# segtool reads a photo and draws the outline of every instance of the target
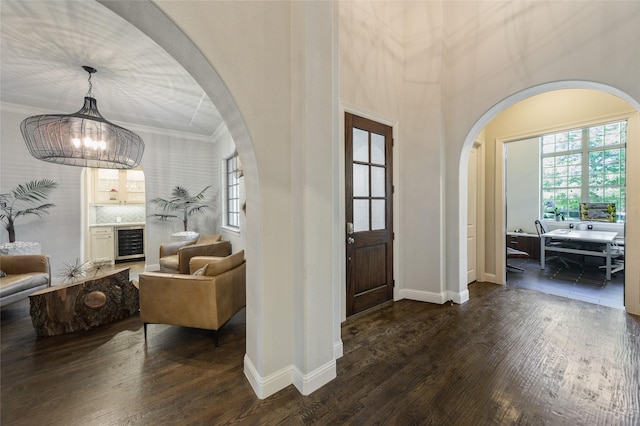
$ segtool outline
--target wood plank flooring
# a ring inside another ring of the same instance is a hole
[[[208,331],[151,324],[146,346],[139,316],[84,332],[38,339],[31,326],[27,300],[2,308],[1,339],[1,425],[14,425],[374,425],[640,425],[640,319],[619,310],[509,286],[475,283],[470,286],[471,301],[463,305],[436,305],[404,300],[358,316],[342,325],[344,357],[338,360],[338,378],[306,398],[292,386],[262,401],[256,398],[242,372],[245,347],[245,319],[243,310],[220,332],[220,347],[214,350],[212,334]]]

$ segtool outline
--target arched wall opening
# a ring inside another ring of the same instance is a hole
[[[125,2],[104,0],[96,0],[126,20],[153,40],[179,63],[194,79],[211,99],[215,100],[215,104],[226,124],[236,146],[243,167],[246,195],[246,209],[247,213],[245,255],[248,260],[246,281],[247,291],[246,316],[246,353],[254,359],[260,359],[260,345],[259,338],[262,334],[258,329],[260,325],[256,318],[261,305],[262,295],[258,284],[262,269],[262,227],[261,199],[258,169],[252,142],[247,128],[234,99],[216,70],[179,28],[150,1]]]
[[[468,188],[466,187],[469,155],[474,142],[482,130],[505,109],[525,99],[548,92],[565,89],[583,89],[600,91],[617,97],[628,103],[635,110],[636,118],[640,107],[640,103],[627,94],[613,87],[599,83],[584,81],[563,81],[538,85],[516,93],[504,99],[489,110],[477,121],[467,135],[460,157],[459,172],[460,185],[459,198],[459,228],[460,288],[466,288],[466,280],[467,256],[466,238],[467,208],[467,198]],[[640,202],[640,174],[630,164],[638,161],[640,145],[638,134],[638,119],[629,122],[629,137],[627,141],[627,204],[628,208],[626,224],[626,259],[640,256],[640,234],[638,228],[639,212],[637,207]],[[640,315],[640,282],[637,278],[640,274],[639,266],[627,261],[625,296],[625,307],[628,312]],[[486,234],[487,241],[493,244],[496,254],[505,252],[505,232],[504,191],[500,192],[496,188],[495,217],[495,232]],[[498,283],[504,283],[505,260],[503,256],[496,255],[495,267],[496,275],[486,280]],[[495,179],[504,187],[504,172],[501,165],[496,164]],[[502,143],[496,143],[496,159],[502,156]]]

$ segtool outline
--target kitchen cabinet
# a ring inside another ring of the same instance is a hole
[[[91,227],[91,261],[96,262],[105,262],[114,263],[115,257],[114,230],[112,226]]]
[[[94,169],[94,180],[93,202],[96,204],[145,204],[145,187],[144,174],[142,170]]]
[[[506,244],[508,247],[528,253],[531,259],[540,259],[540,238],[536,235],[513,233],[508,233],[506,237]]]

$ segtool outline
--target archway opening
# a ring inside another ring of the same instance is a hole
[[[246,208],[247,216],[245,234],[245,255],[248,260],[246,279],[247,294],[246,307],[246,352],[245,359],[260,359],[261,348],[259,338],[262,334],[259,329],[261,325],[255,319],[260,316],[262,297],[262,290],[257,284],[262,273],[262,212],[258,168],[252,141],[247,126],[233,97],[215,69],[207,59],[179,28],[155,5],[149,1],[129,2],[116,2],[97,0],[102,4],[126,20],[144,33],[176,60],[194,79],[210,99],[215,100],[215,104],[225,123],[236,147],[242,168],[246,194]]]
[[[530,88],[505,99],[485,113],[468,134],[461,157],[460,170],[460,182],[467,182],[468,172],[468,158],[474,142],[480,133],[485,140],[488,164],[496,168],[485,174],[491,178],[484,179],[489,195],[486,200],[486,219],[483,225],[486,229],[485,252],[487,257],[483,269],[482,280],[502,284],[506,282],[506,259],[502,254],[506,252],[506,221],[504,189],[505,182],[504,153],[504,144],[522,137],[533,136],[546,129],[551,131],[571,124],[592,121],[602,121],[615,114],[598,112],[587,118],[582,111],[570,111],[571,118],[555,117],[557,124],[540,125],[543,115],[553,115],[553,105],[548,105],[545,111],[538,112],[539,116],[532,115],[531,111],[525,114],[525,109],[519,107],[533,105],[535,100],[543,99],[566,89],[577,89],[576,92],[590,92],[599,94],[601,98],[608,98],[616,100],[618,104],[624,106],[617,116],[629,120],[627,146],[627,165],[639,160],[637,154],[640,138],[638,131],[638,116],[639,104],[629,96],[612,87],[596,83],[581,81],[570,81],[545,84]],[[461,271],[466,270],[466,236],[467,211],[466,206],[467,193],[466,189],[460,193],[461,206],[460,237],[461,257]],[[627,258],[631,258],[638,249],[635,235],[633,231],[635,210],[631,210],[625,219],[627,223],[625,245]],[[631,312],[639,312],[638,297],[640,291],[638,284],[627,282],[625,308]],[[627,202],[634,206],[638,201],[638,188],[633,179],[637,179],[634,171],[627,168]],[[496,132],[495,123],[510,112],[515,112],[521,116],[512,115],[508,117],[509,124],[502,123],[502,128]],[[634,265],[630,265],[632,270],[627,269],[626,276],[634,276],[637,272]],[[466,274],[461,274],[461,280],[466,278]],[[538,187],[532,193],[538,193]],[[529,123],[526,127],[521,123]]]

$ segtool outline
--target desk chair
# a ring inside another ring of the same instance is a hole
[[[529,254],[526,252],[514,249],[510,247],[507,247],[507,259],[514,258],[529,258]],[[519,267],[514,266],[507,263],[506,267],[507,267],[508,270],[511,270],[519,272],[524,272],[524,269]]]
[[[624,252],[624,246],[619,246],[616,242],[612,246],[612,251],[611,258],[612,256],[611,275],[624,269],[625,265]],[[606,269],[606,265],[598,267],[601,269]]]
[[[577,248],[580,246],[577,244],[573,244],[560,240],[555,240],[549,237],[544,237],[546,246],[564,247],[571,248]],[[577,265],[582,266],[580,262],[558,255],[554,255],[545,258],[545,262],[556,259],[562,263],[565,268],[570,269],[569,263],[573,263]],[[544,238],[541,235],[550,231],[548,227],[544,222],[539,220],[535,220],[535,224],[537,233],[540,238]]]

